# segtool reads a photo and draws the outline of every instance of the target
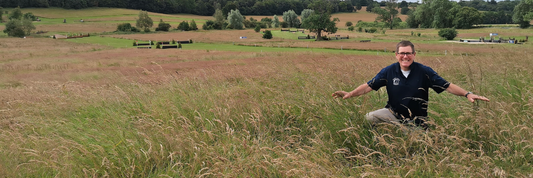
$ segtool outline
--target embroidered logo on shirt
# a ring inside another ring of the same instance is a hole
[[[393,81],[393,85],[399,85],[400,79],[398,78],[394,78]]]

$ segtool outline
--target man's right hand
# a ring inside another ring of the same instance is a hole
[[[338,97],[343,98],[348,94],[348,92],[342,91],[341,91],[337,91],[335,92],[331,95],[335,98],[340,98]]]

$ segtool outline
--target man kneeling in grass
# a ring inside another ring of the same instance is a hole
[[[427,118],[428,98],[428,89],[432,88],[435,92],[440,93],[445,90],[453,94],[466,97],[471,102],[475,102],[475,100],[489,101],[488,98],[474,94],[465,90],[458,86],[448,82],[441,77],[431,68],[414,61],[416,54],[414,44],[409,41],[402,41],[396,45],[396,59],[399,61],[384,68],[371,80],[359,86],[351,92],[341,91],[336,91],[331,95],[335,98],[341,98],[345,99],[362,95],[385,86],[389,99],[385,108],[379,109],[366,114],[366,119],[374,124],[382,123],[405,124],[412,124],[426,128],[428,126],[424,123]]]

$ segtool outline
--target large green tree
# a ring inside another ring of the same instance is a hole
[[[283,13],[283,20],[287,23],[289,27],[300,27],[300,20],[298,19],[298,15],[292,10],[290,10]]]
[[[397,11],[398,5],[396,1],[397,0],[389,0],[386,2],[386,6],[384,9],[380,8],[374,8],[372,11],[377,14],[378,14],[378,18],[377,16],[375,20],[387,23],[392,30],[395,25],[394,22],[398,22],[394,20],[398,15],[398,9]]]
[[[533,18],[533,0],[523,0],[517,5],[516,5],[513,12],[514,12],[513,17],[512,16],[513,22],[514,22],[519,24],[521,28],[526,28],[530,26],[531,25],[530,22]]]
[[[448,0],[426,0],[420,5],[418,5],[414,12],[410,13],[408,19],[406,20],[410,27],[414,28],[418,27],[423,28],[450,28],[454,26],[453,21],[458,11],[460,10],[461,6],[456,3],[457,2],[452,2]]]
[[[153,22],[151,18],[149,16],[147,12],[148,11],[142,11],[142,9],[139,13],[138,18],[136,21],[136,27],[139,28],[146,29],[144,30],[151,28],[153,26]]]
[[[303,21],[302,26],[303,28],[307,29],[311,32],[313,32],[317,34],[317,36],[316,40],[321,40],[322,32],[331,33],[336,33],[338,28],[336,26],[336,22],[340,22],[338,18],[333,18],[335,19],[331,20],[331,15],[328,13],[314,13],[314,14],[308,17]]]
[[[36,29],[31,20],[27,19],[12,19],[5,24],[5,28],[3,32],[8,34],[8,36],[19,37],[23,37],[27,35],[30,35],[32,30]]]
[[[301,13],[300,17],[302,22],[308,17],[314,13],[314,10],[310,9],[304,9]]]
[[[462,7],[459,11],[455,16],[453,23],[454,27],[460,29],[468,29],[472,27],[473,25],[480,24],[483,22],[483,14],[478,11],[477,9],[470,7]]]
[[[243,24],[244,18],[241,14],[239,10],[231,10],[229,11],[227,19],[229,24],[228,26],[233,29],[243,29]]]

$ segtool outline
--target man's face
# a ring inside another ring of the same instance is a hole
[[[416,54],[414,53],[413,52],[411,47],[409,46],[405,46],[407,47],[399,47],[399,48],[396,54],[396,58],[397,58],[400,65],[403,70],[410,70],[410,66],[413,62]]]

